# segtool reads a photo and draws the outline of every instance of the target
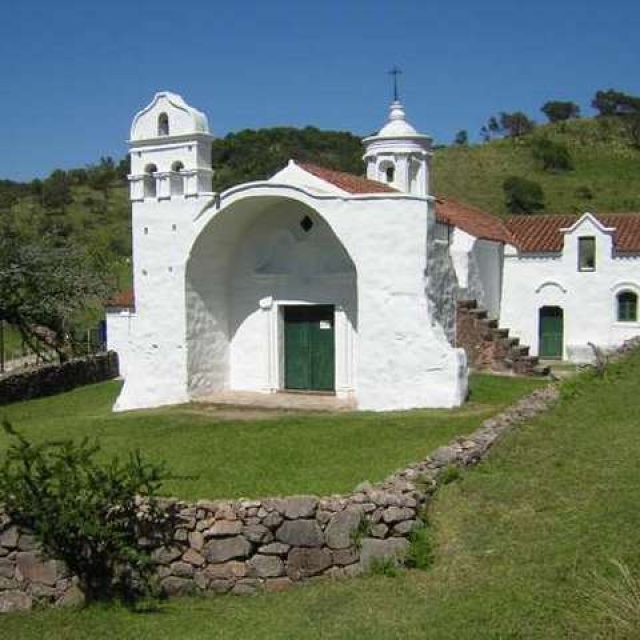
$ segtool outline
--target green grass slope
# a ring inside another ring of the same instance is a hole
[[[434,156],[434,176],[435,192],[440,196],[456,198],[496,214],[506,214],[505,200],[502,185],[506,177],[513,175],[522,176],[540,183],[545,193],[545,212],[558,213],[640,211],[640,150],[632,145],[625,123],[618,118],[572,120],[564,123],[539,126],[533,133],[521,138],[496,140],[484,144],[465,147],[449,147],[437,149]],[[540,135],[567,144],[575,165],[574,170],[558,173],[545,172],[534,161],[531,151],[531,142]]]
[[[266,594],[251,598],[220,597],[174,600],[142,615],[119,608],[95,607],[78,612],[50,610],[30,615],[12,614],[2,618],[1,628],[6,637],[25,639],[48,638],[194,639],[215,638],[334,638],[466,640],[495,639],[638,638],[638,626],[626,633],[599,613],[597,604],[605,601],[597,591],[597,576],[607,577],[613,586],[621,583],[610,560],[625,562],[636,577],[640,576],[640,484],[638,480],[640,395],[636,392],[640,375],[640,351],[613,367],[606,379],[587,379],[567,385],[564,398],[554,410],[506,436],[492,452],[489,459],[440,491],[430,515],[435,543],[435,562],[429,571],[410,570],[395,578],[375,576],[335,583],[325,582],[279,594]],[[636,623],[640,614],[640,605],[636,603]]]

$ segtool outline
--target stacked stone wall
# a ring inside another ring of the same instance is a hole
[[[203,592],[249,594],[262,590],[277,591],[318,578],[345,578],[365,573],[379,560],[401,563],[409,550],[409,538],[413,529],[422,525],[420,516],[438,486],[442,472],[451,465],[465,466],[477,463],[505,431],[547,409],[558,396],[557,387],[550,385],[534,392],[494,418],[487,420],[473,433],[437,449],[427,458],[396,472],[379,484],[362,483],[351,494],[322,497],[308,496],[188,502],[165,498],[162,505],[173,517],[172,542],[151,550],[161,588],[168,596]],[[0,611],[29,609],[35,605],[67,605],[83,600],[75,578],[69,575],[63,563],[41,555],[30,532],[18,530],[0,511]]]
[[[115,378],[119,375],[118,370],[118,357],[116,352],[108,352],[71,360],[61,364],[51,364],[10,374],[0,378],[0,405],[52,395],[68,391],[79,386],[96,383]]]

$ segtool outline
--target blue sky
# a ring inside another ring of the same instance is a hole
[[[465,128],[474,136],[491,113],[520,109],[541,120],[540,107],[547,99],[573,99],[587,112],[594,90],[611,87],[640,94],[640,1],[565,0],[510,1],[357,0],[221,2],[217,0],[178,2],[136,0],[120,1],[25,0],[6,3],[0,14],[0,178],[25,179],[46,175],[55,168],[71,168],[97,161],[101,155],[124,156],[131,117],[160,89],[174,90],[208,115],[216,136],[243,129],[280,125],[308,125],[368,134],[382,125],[391,93],[387,70],[396,63],[402,68],[401,93],[411,122],[440,142],[449,142],[457,130]]]

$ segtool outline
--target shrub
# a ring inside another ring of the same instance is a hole
[[[396,559],[387,557],[383,558],[376,558],[372,559],[369,571],[370,575],[378,575],[388,577],[396,577],[400,575],[402,570]]]
[[[566,144],[553,141],[545,137],[539,137],[534,140],[531,146],[532,154],[534,158],[544,171],[556,172],[563,171],[567,171],[573,169],[573,160]]]
[[[505,194],[506,206],[509,212],[518,214],[525,213],[533,213],[544,209],[544,193],[541,186],[538,183],[519,176],[510,176],[503,182],[503,189]]]
[[[457,480],[461,477],[461,473],[460,468],[453,464],[448,464],[443,470],[439,478],[441,483],[445,485],[453,482]]]
[[[152,591],[152,566],[150,556],[140,544],[141,536],[152,537],[168,519],[159,508],[155,495],[165,475],[162,467],[144,462],[138,452],[131,454],[128,460],[121,462],[116,458],[103,463],[98,462],[99,446],[89,444],[86,439],[79,443],[68,441],[34,444],[18,434],[6,420],[2,427],[14,439],[0,468],[0,499],[10,517],[17,525],[30,529],[46,554],[64,561],[71,572],[77,575],[87,600],[119,598],[130,603]]]
[[[548,101],[542,106],[541,110],[547,117],[550,123],[562,122],[570,119],[579,117],[580,109],[576,103],[569,101]]]

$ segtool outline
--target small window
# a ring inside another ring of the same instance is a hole
[[[313,226],[313,222],[309,216],[304,216],[300,223],[301,228],[306,232],[309,232]]]
[[[144,193],[145,197],[156,197],[156,179],[154,175],[157,171],[157,165],[151,164],[146,166],[144,172],[145,173],[144,180]]]
[[[172,195],[184,195],[184,176],[180,172],[184,170],[184,166],[182,162],[177,161],[172,164],[171,169],[171,191]]]
[[[434,235],[435,241],[439,243],[445,244],[449,244],[450,242],[451,227],[447,224],[440,222],[436,222],[435,226]]]
[[[169,136],[169,121],[167,113],[161,113],[158,118],[158,136]]]
[[[388,166],[385,171],[385,175],[387,183],[393,183],[395,176],[395,168],[392,166]]]
[[[594,237],[580,237],[578,240],[578,267],[580,271],[594,271],[596,267],[596,258],[595,251],[596,245]]]
[[[621,322],[637,322],[637,315],[638,297],[633,291],[622,291],[617,296],[617,319]]]

